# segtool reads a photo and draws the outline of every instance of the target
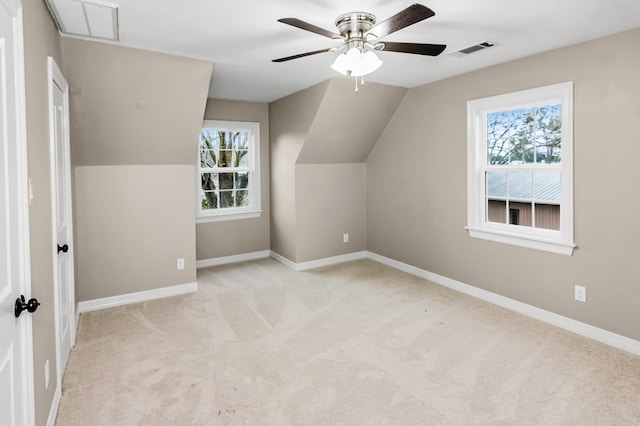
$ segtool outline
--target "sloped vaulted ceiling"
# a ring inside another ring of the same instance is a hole
[[[354,93],[354,83],[352,79],[335,78],[331,80],[312,123],[296,162],[298,164],[323,164],[356,163],[364,162],[400,103],[407,90],[399,87],[368,83],[361,87],[358,93]]]
[[[75,165],[182,164],[194,165],[197,149],[196,143],[202,123],[213,65],[209,62],[108,44],[64,37],[62,41],[65,73],[70,85],[71,123],[71,138]]]

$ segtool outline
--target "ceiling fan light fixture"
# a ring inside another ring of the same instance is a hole
[[[445,50],[446,45],[439,44],[392,42],[377,41],[395,32],[434,16],[435,12],[423,5],[415,3],[378,24],[374,15],[364,12],[353,12],[340,15],[335,22],[339,34],[327,30],[296,18],[282,18],[277,21],[333,39],[342,41],[342,46],[312,51],[272,60],[274,62],[283,62],[308,56],[331,51],[339,52],[330,68],[343,75],[355,78],[356,86],[355,92],[358,92],[358,80],[364,85],[364,76],[377,70],[382,64],[375,51],[399,52],[422,55],[437,56]]]
[[[364,69],[367,70],[365,74],[371,73],[376,70],[382,65],[382,61],[378,57],[372,50],[368,50],[362,54],[362,64]]]
[[[331,67],[331,68],[340,73],[347,76],[358,77],[366,75],[378,69],[382,64],[382,62],[372,50],[366,48],[352,47],[345,52],[338,55]]]

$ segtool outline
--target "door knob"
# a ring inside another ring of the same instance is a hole
[[[21,315],[22,311],[26,310],[30,313],[35,312],[40,304],[36,298],[32,298],[27,302],[25,302],[25,296],[21,294],[20,298],[16,299],[14,311],[16,319]]]
[[[67,253],[69,248],[67,244],[65,244],[62,246],[61,247],[58,243],[57,248],[57,253],[60,253],[62,251],[63,253]]]

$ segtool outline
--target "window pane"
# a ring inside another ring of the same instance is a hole
[[[246,150],[235,150],[233,156],[233,163],[235,167],[249,167],[249,152]]]
[[[534,121],[534,109],[529,108],[511,111],[511,127],[509,130],[512,136],[511,143],[511,159],[510,164],[519,164],[532,163],[534,159],[534,153],[533,132],[534,128],[532,124]]]
[[[495,112],[487,115],[487,137],[488,159],[487,157],[488,164],[505,164],[509,163],[510,145],[509,140],[510,116],[509,112]]]
[[[533,197],[532,178],[532,172],[509,172],[508,177],[509,177],[508,192],[509,198],[526,199],[530,199]]]
[[[219,181],[220,189],[224,190],[233,189],[234,187],[234,173],[220,173],[219,176]]]
[[[502,223],[506,223],[506,201],[496,200],[488,200],[487,205],[487,210],[486,217],[488,222]]]
[[[507,172],[502,172],[490,171],[486,173],[486,181],[487,189],[486,187],[487,196],[491,198],[495,197],[504,198],[507,196]]]
[[[235,192],[236,196],[235,195],[236,201],[236,207],[243,207],[248,206],[249,202],[248,191],[244,190],[240,190]]]
[[[202,210],[218,209],[217,191],[203,191],[201,201],[201,206]]]
[[[509,210],[509,224],[516,225],[518,225],[520,221],[519,213],[519,209],[511,208]]]
[[[534,172],[534,188],[535,194],[534,198],[539,201],[552,201],[559,202],[560,200],[561,191],[560,172]]]
[[[542,164],[560,163],[561,159],[560,138],[560,133],[554,134],[541,135],[536,138],[536,162]]]
[[[200,167],[205,168],[212,168],[217,167],[217,150],[201,149],[200,152]]]
[[[509,208],[510,224],[515,225],[532,227],[532,203],[509,202]]]
[[[232,133],[228,131],[221,131],[219,132],[218,132],[220,139],[220,148],[223,149],[231,149],[232,145]]]
[[[236,182],[235,187],[238,189],[244,189],[248,188],[249,173],[247,172],[239,172],[237,173],[236,174]]]
[[[512,164],[545,163],[559,163],[561,156],[561,105],[547,105],[542,107],[518,109],[487,114],[487,164]]]
[[[218,132],[210,130],[202,130],[200,137],[200,149],[211,149],[218,148],[220,143],[220,138]]]
[[[562,112],[561,105],[548,105],[537,108],[536,113],[536,162],[541,163],[559,163],[561,159],[561,114]]]
[[[233,191],[221,191],[220,194],[220,202],[221,208],[227,208],[234,207],[234,202]]]
[[[236,132],[234,133],[233,142],[233,148],[236,149],[242,149],[246,150],[248,147],[248,132],[242,131],[240,132]]]
[[[536,203],[535,206],[535,220],[537,228],[541,228],[555,230],[560,230],[560,205],[556,205]]]
[[[202,173],[201,176],[201,189],[206,191],[209,190],[213,190],[217,189],[217,184],[218,174],[216,173]]]
[[[222,150],[222,148],[219,152],[218,163],[218,167],[233,167],[233,163],[232,161],[233,155],[233,151],[231,150]]]

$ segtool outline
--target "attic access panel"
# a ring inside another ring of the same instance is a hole
[[[118,24],[118,5],[98,0],[45,0],[50,12],[60,31],[65,34],[116,41],[119,39]]]

